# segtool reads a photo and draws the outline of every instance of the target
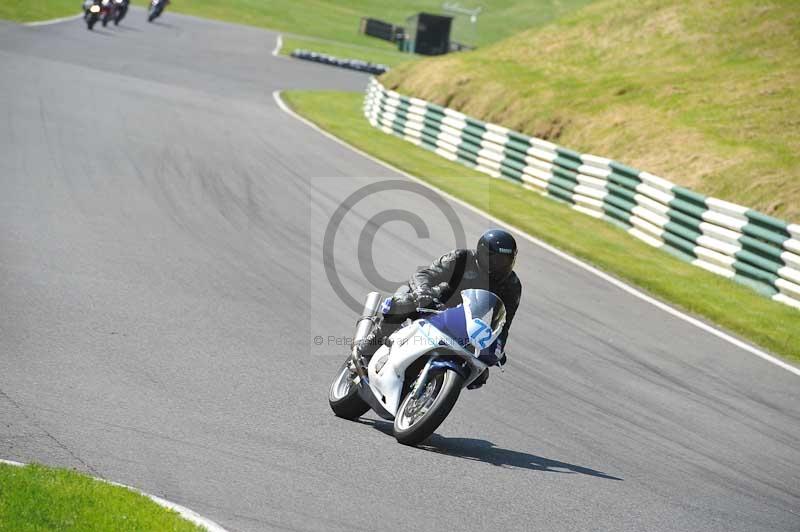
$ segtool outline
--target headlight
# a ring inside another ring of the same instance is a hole
[[[92,13],[96,13],[100,11],[100,7],[96,5],[92,5],[89,10]]]

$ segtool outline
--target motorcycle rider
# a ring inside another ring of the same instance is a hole
[[[506,363],[505,347],[510,326],[520,302],[522,286],[513,269],[517,252],[516,241],[510,233],[501,229],[490,229],[481,236],[475,249],[457,249],[442,256],[429,266],[418,271],[388,299],[384,302],[382,323],[358,347],[359,352],[366,362],[393,333],[401,328],[405,319],[416,319],[420,316],[416,308],[447,308],[456,306],[461,303],[460,291],[468,289],[482,289],[491,291],[502,300],[506,309],[506,319],[504,327],[496,342],[480,354],[479,359],[490,365],[502,365]],[[488,369],[468,387],[477,388],[486,383],[489,374]]]
[[[162,13],[170,3],[170,0],[162,0],[162,5],[161,9]],[[150,0],[150,4],[152,7],[152,0]]]
[[[82,4],[82,8],[84,12],[84,18],[88,17],[90,7],[96,3],[99,5],[99,0],[85,0]]]

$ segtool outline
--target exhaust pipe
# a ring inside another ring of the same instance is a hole
[[[361,342],[366,339],[374,327],[375,319],[378,313],[382,298],[380,292],[370,292],[367,296],[361,316],[356,324],[356,328],[351,355],[357,372],[360,378],[365,379],[367,375],[362,358],[358,353],[358,347]]]

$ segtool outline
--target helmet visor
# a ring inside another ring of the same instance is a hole
[[[507,276],[513,269],[515,262],[515,255],[509,254],[491,253],[489,256],[489,268],[488,268],[490,276],[497,278],[501,278]]]

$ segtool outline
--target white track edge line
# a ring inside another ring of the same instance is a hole
[[[176,512],[187,521],[204,528],[209,532],[229,532],[216,523],[202,516],[190,509],[175,503],[147,493],[133,487],[119,483],[96,477],[90,477],[113,486],[121,487],[142,495],[148,498],[158,505],[162,507]],[[0,463],[18,467],[23,467],[27,464],[10,460],[0,459]]]
[[[632,286],[546,243],[516,227],[498,219],[490,214],[423,181],[351,145],[321,128],[312,122],[292,111],[282,100],[280,90],[275,90],[273,94],[273,98],[282,110],[327,137],[361,155],[430,189],[435,191],[450,200],[517,234],[532,243],[581,268],[601,278],[624,291],[672,315],[760,358],[796,375],[800,376],[800,369],[781,360],[743,341],[644,293]]]
[[[28,22],[21,24],[28,27],[34,27],[50,25],[70,21],[75,20],[79,18],[83,17],[83,14],[76,14],[76,15],[40,21]]]
[[[275,47],[272,52],[271,55],[277,57],[283,45],[282,35],[278,34],[276,41]]]

